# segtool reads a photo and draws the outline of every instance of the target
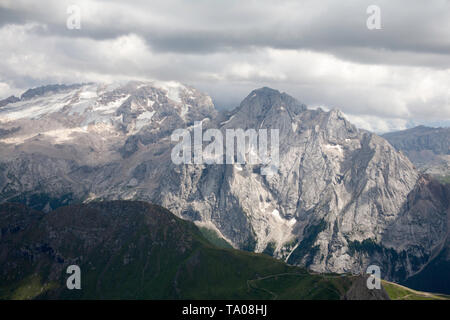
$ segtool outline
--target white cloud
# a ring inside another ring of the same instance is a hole
[[[0,97],[8,97],[12,95],[18,94],[19,93],[18,90],[14,90],[14,88],[11,88],[9,84],[8,83],[0,82]]]
[[[367,115],[358,115],[344,114],[347,119],[357,127],[363,129],[368,130],[380,134],[392,131],[408,129],[408,121],[404,119],[387,118],[383,118],[375,116]]]

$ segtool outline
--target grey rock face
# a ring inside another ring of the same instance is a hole
[[[431,258],[447,234],[448,203],[436,184],[420,174],[406,156],[398,152],[384,139],[367,131],[359,130],[346,120],[340,111],[309,110],[290,96],[268,88],[256,89],[232,112],[220,115],[214,108],[211,99],[192,88],[177,84],[131,82],[120,86],[86,85],[45,96],[9,104],[0,110],[1,130],[20,129],[1,138],[0,201],[19,200],[28,204],[38,203],[37,208],[50,210],[64,202],[79,201],[126,199],[145,200],[162,205],[181,217],[214,227],[235,247],[262,252],[269,246],[274,255],[293,264],[305,265],[316,271],[349,272],[364,272],[367,266],[374,263],[380,265],[383,277],[390,279],[403,279],[419,271]],[[202,121],[203,128],[236,129],[279,129],[280,145],[280,165],[275,175],[261,176],[261,165],[239,164],[196,164],[176,165],[170,160],[173,143],[169,137],[175,129],[184,128],[191,130],[195,121]]]

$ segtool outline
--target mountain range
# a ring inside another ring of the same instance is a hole
[[[117,200],[147,201],[165,207],[179,217],[213,231],[234,248],[267,253],[278,259],[322,273],[364,273],[367,267],[374,264],[380,266],[383,278],[401,283],[418,276],[439,259],[448,262],[448,244],[450,187],[419,171],[406,155],[382,137],[353,126],[339,110],[311,110],[287,94],[268,88],[255,89],[233,111],[223,112],[216,110],[211,98],[192,87],[173,82],[134,82],[122,84],[100,84],[54,85],[29,90],[20,97],[11,97],[0,102],[0,202],[19,202],[34,210],[46,212],[50,215],[59,207],[72,204]],[[174,145],[170,135],[177,129],[194,130],[195,122],[201,122],[203,129],[216,128],[223,132],[228,129],[278,129],[280,141],[280,165],[273,175],[261,175],[261,166],[250,164],[196,164],[176,165],[171,160],[171,151]],[[446,283],[442,292],[449,292],[450,286]]]

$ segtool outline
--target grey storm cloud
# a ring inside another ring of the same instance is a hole
[[[341,109],[354,121],[372,130],[383,131],[404,127],[417,120],[430,121],[450,117],[450,0],[412,1],[330,1],[201,0],[129,1],[107,0],[49,0],[39,1],[3,0],[0,4],[0,34],[2,41],[0,52],[0,96],[17,92],[31,86],[53,82],[106,81],[117,79],[147,79],[175,80],[194,85],[212,95],[218,107],[232,108],[251,90],[259,86],[269,86],[286,91],[309,105]],[[380,8],[382,29],[370,31],[366,26],[368,6],[375,4]],[[77,5],[81,11],[81,30],[69,30],[66,26],[69,5]]]
[[[384,49],[393,54],[397,53],[407,58],[396,62],[416,64],[418,60],[426,66],[426,59],[414,59],[410,53],[418,54],[445,55],[450,55],[450,2],[446,0],[433,0],[425,2],[401,0],[395,1],[377,1],[382,13],[383,28],[377,32],[372,32],[366,28],[367,15],[366,10],[369,5],[373,4],[373,0],[347,1],[343,4],[336,1],[272,1],[200,0],[188,1],[184,0],[148,1],[74,1],[58,0],[36,2],[16,0],[5,3],[0,12],[2,25],[10,23],[39,22],[47,25],[47,34],[56,34],[69,37],[85,37],[97,40],[113,38],[131,33],[141,35],[154,50],[169,52],[196,53],[209,53],[218,51],[242,49],[253,47],[268,47],[284,49],[310,49],[333,53],[340,57],[369,63],[373,60],[378,63],[379,58],[371,49]],[[78,5],[82,12],[83,28],[76,32],[66,29],[67,7],[72,4]],[[344,48],[356,49],[358,54],[353,54],[350,50]],[[433,58],[428,62],[433,66]]]

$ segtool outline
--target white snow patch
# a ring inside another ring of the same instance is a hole
[[[150,123],[152,118],[155,113],[155,111],[146,111],[142,113],[137,117],[135,126],[135,130],[139,131],[142,127]]]
[[[181,103],[180,93],[184,90],[186,90],[186,87],[180,83],[172,81],[165,82],[161,81],[154,81],[153,84],[155,87],[159,87],[167,92],[167,97],[172,100],[176,102]]]
[[[185,122],[186,120],[186,118],[185,117],[191,107],[192,106],[184,104],[181,107],[180,116]]]
[[[324,150],[328,153],[333,154],[331,155],[342,156],[343,154],[343,150],[341,145],[333,145],[327,144],[325,145],[324,146]]]
[[[92,99],[97,97],[97,92],[95,91],[91,91],[88,90],[80,92],[79,97],[82,99]]]
[[[129,94],[112,101],[111,101],[106,104],[100,104],[96,103],[94,106],[93,111],[104,115],[108,115],[114,113],[130,96]]]
[[[47,131],[38,133],[34,133],[26,135],[21,135],[9,138],[1,139],[0,138],[0,142],[8,144],[12,144],[16,145],[24,143],[28,139],[36,137],[40,134],[43,136],[47,136],[55,140],[56,143],[72,140],[74,138],[72,134],[79,133],[87,133],[87,127],[74,127],[76,128],[58,129],[49,130]]]
[[[280,215],[278,210],[276,209],[275,208],[272,212],[272,215],[278,219],[281,220],[283,220]]]
[[[49,136],[55,140],[55,142],[60,143],[66,141],[72,140],[74,137],[73,135],[76,133],[86,133],[87,131],[85,127],[74,127],[76,128],[60,129],[51,130],[41,133],[47,136]]]
[[[151,120],[153,116],[155,113],[155,111],[146,111],[142,113],[136,118],[139,120]]]
[[[181,103],[181,99],[179,95],[180,92],[178,88],[170,88],[168,92],[168,97],[169,99],[179,103]]]
[[[15,103],[9,104],[0,110],[0,118],[5,121],[12,121],[20,119],[38,119],[45,115],[61,111],[61,110],[71,99],[75,91],[65,92],[66,93],[55,94],[51,96],[39,97],[30,100],[24,101],[20,101]]]
[[[1,143],[18,145],[23,143],[27,140],[37,135],[36,133],[32,133],[34,134],[22,135],[8,138],[0,139],[0,141]]]
[[[297,243],[291,250],[287,257],[286,257],[285,261],[288,261],[290,256],[291,256],[292,253],[296,250],[300,243]]]

